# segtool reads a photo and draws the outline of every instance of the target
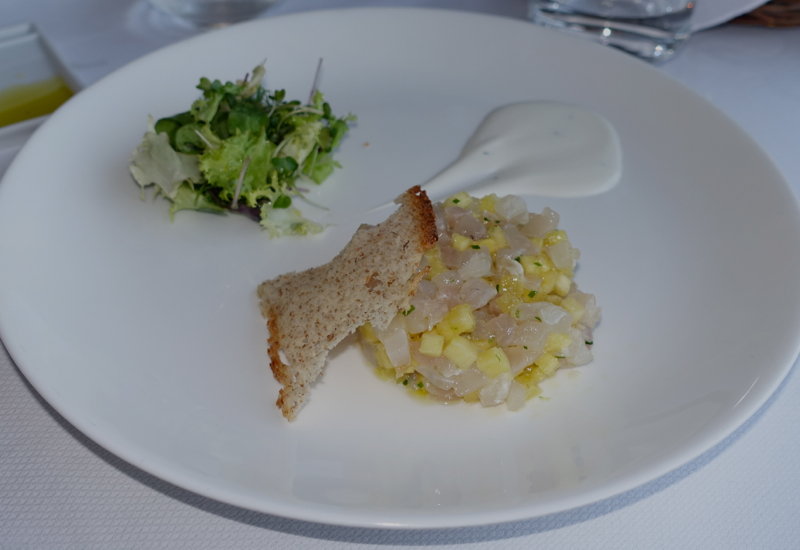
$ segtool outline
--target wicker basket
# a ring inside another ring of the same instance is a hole
[[[771,1],[748,13],[732,20],[731,23],[750,25],[755,25],[776,28],[784,28],[800,26],[800,0],[771,0]]]

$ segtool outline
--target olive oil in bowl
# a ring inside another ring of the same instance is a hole
[[[73,95],[72,91],[60,76],[56,76],[33,83],[13,86],[0,90],[0,127],[45,115],[53,112]]]

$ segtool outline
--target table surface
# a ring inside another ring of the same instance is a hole
[[[778,390],[756,414],[728,438],[693,461],[660,478],[611,499],[563,513],[512,523],[450,530],[398,531],[327,526],[267,515],[216,502],[171,485],[119,459],[86,437],[55,412],[24,379],[4,348],[0,347],[0,549],[45,548],[293,548],[346,549],[369,547],[402,548],[425,546],[478,549],[529,548],[720,548],[800,548],[800,525],[795,514],[800,507],[800,385],[794,368]],[[797,194],[800,190],[800,29],[771,29],[725,25],[696,33],[683,53],[660,69],[698,92],[740,124],[772,157]],[[0,25],[35,22],[80,83],[86,86],[141,55],[195,34],[149,7],[143,0],[9,0],[0,7]],[[525,18],[526,6],[522,0],[451,0],[369,1],[284,0],[266,13],[264,17],[325,7],[393,5],[442,7]],[[0,176],[16,153],[16,149],[0,150]]]

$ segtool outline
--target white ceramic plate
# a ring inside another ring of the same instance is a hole
[[[704,100],[649,66],[617,52],[519,21],[453,12],[378,9],[311,13],[264,20],[205,35],[138,60],[75,97],[37,132],[10,167],[0,189],[0,335],[18,366],[49,403],[89,437],[136,466],[196,493],[255,510],[314,521],[360,526],[445,527],[505,521],[552,513],[606,498],[658,477],[707,450],[744,422],[778,386],[798,354],[800,217],[792,193],[769,159],[735,124]],[[573,243],[583,251],[576,281],[604,306],[604,317],[595,333],[595,361],[572,374],[562,372],[544,387],[549,400],[532,401],[521,411],[424,404],[372,374],[353,344],[338,348],[296,423],[287,423],[274,405],[278,389],[266,363],[266,330],[256,304],[255,287],[266,278],[326,262],[343,246],[360,223],[380,221],[364,211],[427,179],[451,161],[485,114],[502,104],[539,98],[576,103],[600,112],[617,127],[624,151],[624,180],[609,193],[580,199],[526,198],[534,211],[548,205],[559,211]],[[165,201],[143,202],[127,171],[128,158],[144,132],[147,115],[165,116],[188,108],[201,75],[235,80],[267,57],[267,87],[286,87],[290,96],[306,97],[319,56],[325,56],[320,86],[337,113],[356,112],[360,120],[340,149],[341,169],[313,194],[330,212],[305,210],[333,226],[320,237],[272,240],[248,219],[182,212],[170,224]]]

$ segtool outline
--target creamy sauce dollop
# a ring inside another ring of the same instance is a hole
[[[619,182],[622,170],[622,157],[619,139],[612,125],[605,119],[592,111],[573,105],[547,101],[512,104],[498,108],[489,113],[468,141],[457,160],[422,186],[434,197],[442,197],[465,189],[472,193],[531,194],[553,197],[581,197],[608,191]]]

